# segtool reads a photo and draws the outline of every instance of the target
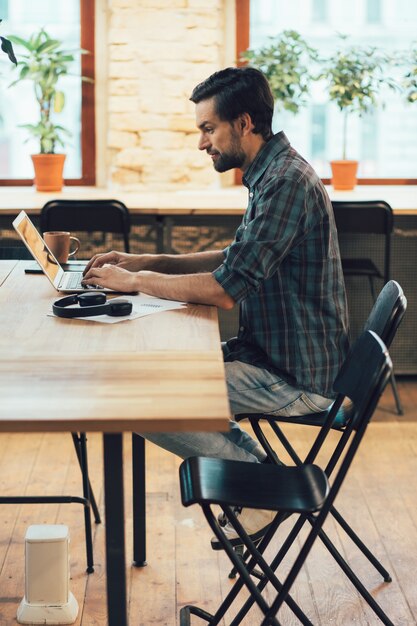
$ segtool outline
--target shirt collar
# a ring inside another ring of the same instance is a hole
[[[271,138],[259,151],[243,177],[242,182],[249,189],[254,187],[269,165],[272,160],[281,152],[289,148],[290,144],[284,132],[280,131]]]

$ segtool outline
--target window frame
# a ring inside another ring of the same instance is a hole
[[[236,0],[236,51],[237,65],[244,65],[240,60],[241,53],[245,51],[250,46],[250,0]],[[357,185],[417,185],[417,178],[358,178]],[[331,184],[330,178],[322,178],[323,183],[327,185]]]
[[[96,144],[95,121],[95,86],[93,82],[82,81],[81,92],[82,105],[81,110],[81,158],[82,166],[80,178],[64,179],[64,185],[69,186],[80,186],[95,185],[96,179]],[[94,81],[95,75],[95,0],[80,0],[80,47],[90,52],[81,56],[81,74]],[[0,179],[0,186],[33,186],[33,179],[25,179],[14,178],[10,179]]]

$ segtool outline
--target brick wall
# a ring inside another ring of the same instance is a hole
[[[206,154],[197,150],[198,133],[195,127],[194,104],[188,100],[194,85],[225,65],[226,0],[108,0],[108,82],[107,145],[109,150],[110,180],[122,186],[144,186],[151,188],[207,187],[219,184],[219,175],[215,173]]]

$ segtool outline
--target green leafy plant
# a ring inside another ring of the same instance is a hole
[[[412,50],[411,55],[411,69],[408,71],[406,73],[403,80],[403,88],[404,88],[407,101],[411,103],[417,102],[417,47]]]
[[[318,78],[324,78],[328,83],[330,100],[335,102],[343,114],[343,135],[342,158],[346,160],[347,146],[347,124],[349,114],[356,113],[360,115],[373,109],[379,103],[377,99],[382,86],[386,85],[394,89],[398,88],[396,82],[388,76],[386,70],[390,62],[390,58],[373,47],[352,46],[341,46],[330,58],[323,60],[324,70]],[[341,35],[341,40],[346,40],[346,36]]]
[[[35,96],[40,108],[40,118],[38,124],[26,124],[21,126],[40,141],[40,154],[54,154],[57,143],[64,148],[63,136],[71,136],[70,132],[59,124],[54,123],[51,113],[59,114],[63,110],[65,103],[64,92],[58,89],[57,83],[68,74],[77,53],[85,53],[85,50],[68,50],[62,49],[62,42],[49,36],[45,30],[41,29],[38,33],[34,34],[27,40],[16,36],[10,36],[11,42],[25,49],[17,65],[19,76],[10,86],[25,80],[33,81]],[[83,80],[88,80],[81,76]]]
[[[13,49],[12,44],[9,40],[1,36],[0,35],[1,46],[0,46],[2,51],[7,55],[10,61],[16,65],[17,65],[17,60],[14,53]],[[2,21],[2,19],[0,19],[0,24]]]
[[[317,61],[317,51],[306,42],[296,30],[285,30],[275,37],[269,38],[270,43],[257,50],[249,49],[243,53],[241,59],[247,61],[249,65],[262,71],[268,79],[278,109],[284,109],[296,114],[301,107],[306,104],[309,91],[309,84],[312,77],[311,72],[312,61]]]

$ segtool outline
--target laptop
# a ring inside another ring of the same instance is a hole
[[[21,211],[13,222],[13,226],[34,258],[38,263],[43,272],[57,291],[65,293],[78,293],[87,291],[92,289],[107,292],[111,292],[112,290],[95,286],[83,286],[81,282],[83,275],[82,271],[65,271],[56,259],[46,244],[44,240],[28,216],[25,211]]]

